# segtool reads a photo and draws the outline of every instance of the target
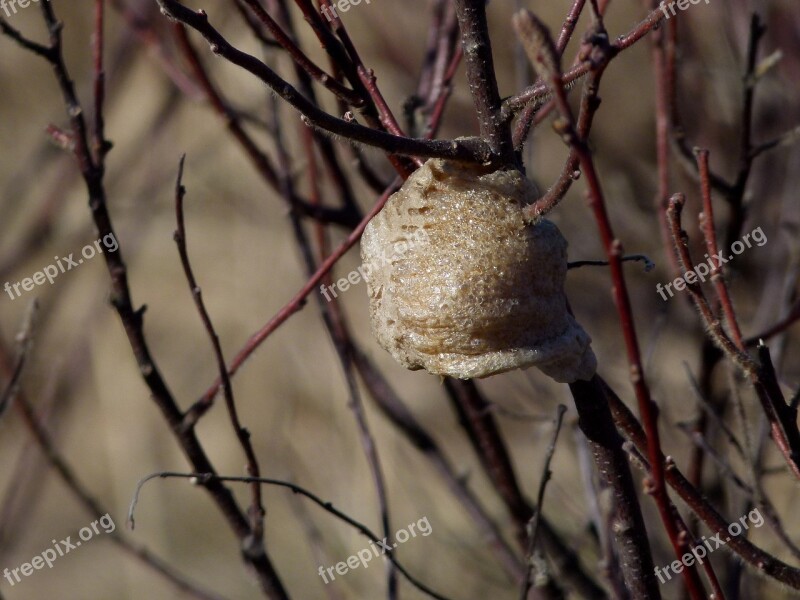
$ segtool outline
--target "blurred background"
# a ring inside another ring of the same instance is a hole
[[[136,306],[147,305],[144,330],[155,360],[182,410],[191,406],[218,376],[215,358],[185,279],[175,244],[174,188],[180,156],[185,153],[185,212],[189,254],[207,306],[228,359],[305,284],[307,274],[284,200],[260,176],[206,99],[170,38],[172,31],[153,0],[118,0],[107,7],[105,135],[113,142],[105,177],[107,199]],[[238,541],[204,490],[183,480],[153,480],[143,489],[132,533],[124,525],[136,481],[152,472],[191,470],[143,381],[119,319],[109,302],[110,278],[100,255],[17,298],[0,293],[0,390],[9,383],[18,351],[15,337],[34,298],[40,306],[33,342],[18,386],[73,475],[112,517],[118,532],[150,550],[199,587],[228,600],[264,597],[240,558]],[[692,457],[692,441],[677,425],[695,421],[699,404],[688,373],[701,377],[704,327],[683,293],[663,302],[654,286],[673,280],[656,213],[655,91],[651,41],[646,38],[621,54],[607,70],[591,139],[613,224],[628,253],[645,254],[658,266],[647,273],[637,262],[625,266],[647,377],[661,411],[663,448],[683,469]],[[312,292],[307,305],[270,336],[233,379],[240,420],[249,429],[263,475],[298,483],[377,532],[381,527],[374,485],[360,440],[343,371]],[[70,127],[51,67],[4,36],[0,38],[0,284],[18,282],[97,239],[76,161],[46,135],[47,126]],[[679,12],[678,109],[689,143],[710,148],[712,170],[731,182],[737,175],[745,63],[750,17],[756,11],[767,25],[758,60],[780,52],[780,59],[758,80],[753,123],[754,144],[771,140],[800,125],[800,11],[796,0],[711,0]],[[451,599],[517,598],[519,586],[505,573],[474,521],[425,457],[380,413],[362,388],[365,410],[381,458],[394,531],[427,516],[433,533],[401,544],[396,556],[416,577]],[[568,389],[531,368],[478,381],[496,417],[525,495],[534,499],[558,403],[568,407],[542,512],[598,582],[602,555],[592,514],[591,469]],[[744,233],[760,227],[769,242],[745,251],[726,267],[744,337],[760,333],[790,313],[797,293],[800,147],[789,139],[755,159],[745,195]],[[0,568],[13,569],[95,520],[46,458],[15,401],[0,418]],[[325,584],[317,572],[367,547],[367,540],[352,528],[287,490],[264,486],[267,550],[292,598],[384,598],[386,569],[376,561]],[[394,386],[515,549],[513,523],[462,429],[439,376],[403,370],[370,337],[366,288],[360,283],[339,296],[355,342]],[[9,600],[193,598],[100,534],[14,586],[0,579],[0,594]],[[434,2],[373,0],[341,13],[352,40],[396,116],[416,88]],[[272,122],[282,123],[289,173],[300,195],[310,195],[309,165],[301,145],[303,125],[294,110],[279,102],[253,76],[213,55],[195,32],[188,33],[217,88],[247,118],[248,131],[274,161],[278,152]],[[584,267],[569,271],[567,292],[577,319],[591,335],[601,374],[635,410],[607,268]],[[523,6],[537,13],[557,34],[572,2],[493,1],[488,10],[500,92],[510,97],[532,82],[511,29],[511,15]],[[88,116],[91,111],[93,5],[89,0],[51,0],[64,26],[64,56]],[[569,241],[570,260],[599,260],[605,257],[579,180],[551,215]],[[207,11],[211,22],[236,46],[261,58],[294,83],[293,63],[279,47],[261,47],[230,1],[186,2]],[[220,397],[196,431],[218,473],[243,476],[245,460]],[[799,540],[798,488],[772,443],[765,444],[762,481],[790,539]],[[543,191],[557,178],[568,152],[550,125],[552,115],[532,132],[524,156],[528,174]],[[749,387],[732,384],[732,369],[723,363],[707,376],[718,397],[737,389],[746,419],[722,410],[738,435],[759,436],[762,413]],[[455,77],[439,138],[476,135],[477,124],[462,64]],[[746,504],[724,467],[709,458],[701,483],[727,520],[737,520]],[[739,598],[787,598],[798,595],[770,580],[743,574],[730,554],[721,550],[712,557],[719,574],[740,577]],[[797,325],[771,340],[772,355],[789,398],[800,382]],[[698,182],[675,160],[670,188],[687,194],[684,223],[698,257],[702,256],[697,216],[701,209]],[[611,0],[605,22],[612,40],[631,29],[648,13],[640,0]],[[360,178],[347,144],[334,143],[364,214],[380,196]],[[38,4],[3,17],[12,27],[43,43],[48,38]],[[652,500],[642,497],[656,566],[673,560]],[[768,526],[750,532],[751,541],[794,566],[800,562]],[[320,66],[329,63],[295,4],[287,3],[302,46]],[[365,161],[383,181],[395,173],[381,151],[364,150]],[[357,245],[337,263],[333,278],[343,277],[360,264]],[[570,65],[589,22],[584,13],[564,56]],[[717,194],[717,230],[724,233],[731,215]],[[345,240],[347,228],[326,226],[331,248]],[[322,104],[330,113],[341,114],[330,94],[315,86]],[[675,578],[661,588],[664,598],[683,598]],[[426,597],[400,578],[402,598]],[[741,475],[748,471],[733,455],[720,460]],[[242,507],[249,503],[249,488],[231,486]],[[322,178],[322,198],[335,198],[330,178]],[[706,440],[720,441],[719,428],[712,425]]]

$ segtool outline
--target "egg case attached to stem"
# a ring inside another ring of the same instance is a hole
[[[431,159],[413,173],[366,228],[360,246],[368,289],[372,330],[379,343],[407,368],[465,379],[483,377],[515,369],[536,366],[556,381],[569,383],[579,379],[589,380],[597,368],[590,338],[569,312],[564,287],[567,268],[567,243],[554,223],[542,218],[531,224],[524,218],[523,209],[537,198],[532,184],[517,170],[491,170],[440,159]]]

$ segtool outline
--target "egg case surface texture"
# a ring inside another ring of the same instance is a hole
[[[524,222],[522,209],[536,198],[532,184],[518,170],[490,171],[433,158],[416,170],[366,227],[361,241],[362,271],[367,282],[372,330],[379,343],[406,367],[464,379],[477,378],[534,365],[560,383],[591,378],[597,366],[588,335],[568,312],[564,288],[567,266],[566,241],[554,223],[542,218],[535,225]]]

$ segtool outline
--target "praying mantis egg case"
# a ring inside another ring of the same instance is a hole
[[[465,379],[483,377],[515,369],[536,366],[559,383],[591,378],[597,368],[589,336],[568,312],[564,286],[567,268],[567,243],[556,226],[544,218],[531,225],[524,220],[522,209],[537,197],[532,185],[519,170],[495,171],[432,158],[411,175],[367,226],[361,239],[362,271],[367,282],[372,330],[380,345],[405,367]]]

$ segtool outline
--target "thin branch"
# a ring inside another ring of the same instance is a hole
[[[228,373],[232,377],[261,344],[279,327],[294,314],[303,308],[306,302],[306,297],[313,291],[323,278],[345,253],[359,241],[360,237],[370,220],[382,209],[389,197],[400,185],[401,181],[397,177],[390,187],[386,189],[370,211],[359,224],[331,255],[324,260],[314,274],[302,287],[269,321],[250,337],[243,347],[232,360],[228,368]],[[187,414],[190,419],[193,412],[203,411],[203,407],[209,405],[221,387],[221,381],[219,377],[208,389]]]
[[[528,524],[537,509],[524,496],[520,488],[510,455],[489,404],[473,380],[444,379],[445,389],[458,416],[460,424],[467,434],[482,468],[506,506],[515,526],[517,540],[521,548],[528,549]],[[545,519],[541,518],[540,525],[543,545],[560,573],[569,578],[569,582],[580,590],[582,594],[592,598],[603,597],[604,593],[584,572],[575,553],[564,544]],[[536,589],[539,594],[556,594],[561,591],[554,587],[554,583],[550,577],[547,586]]]
[[[182,427],[183,416],[173,396],[155,363],[144,334],[143,319],[144,308],[134,309],[121,246],[114,252],[103,253],[111,281],[111,301],[121,320],[144,381],[171,430],[193,468],[201,472],[214,472],[213,467],[193,429]],[[59,86],[70,122],[74,144],[73,151],[86,186],[93,220],[100,236],[110,235],[117,239],[108,209],[104,184],[104,162],[96,162],[90,149],[90,135],[82,109],[63,58],[62,47],[62,23],[57,20],[51,2],[43,2],[40,6],[50,37],[49,45],[44,53],[38,53],[50,63]],[[211,481],[206,489],[244,547],[243,558],[253,569],[264,592],[274,600],[285,600],[288,596],[263,546],[251,546],[246,543],[251,533],[249,525],[229,489],[215,481]],[[31,44],[19,43],[30,49]],[[106,155],[101,153],[100,160]]]
[[[212,81],[190,41],[183,26],[176,24],[175,33],[179,48],[189,63],[198,85],[202,88],[211,107],[224,121],[229,132],[242,148],[263,179],[276,190],[280,190],[279,176],[269,157],[258,146],[254,139],[243,127],[238,116],[231,110],[221,93]],[[335,209],[317,205],[313,206],[306,200],[293,193],[291,199],[292,207],[304,214],[321,221],[334,223],[350,227],[356,226],[359,219],[358,211],[351,206]]]
[[[562,120],[556,124],[556,130],[577,155],[586,177],[589,199],[608,259],[611,264],[612,288],[625,343],[631,378],[641,415],[647,432],[648,452],[653,469],[648,492],[652,494],[676,556],[680,558],[687,550],[686,542],[681,539],[676,517],[671,510],[663,473],[663,456],[658,429],[658,408],[652,400],[644,375],[638,341],[633,320],[633,313],[622,266],[622,244],[614,236],[600,183],[586,139],[579,136],[575,128],[575,121],[563,87],[560,60],[548,31],[532,13],[525,12],[516,14],[515,24],[531,41],[529,58],[536,69],[552,88]],[[609,58],[617,52],[608,43],[606,33],[598,21],[594,39],[591,77],[596,91]],[[703,597],[703,589],[696,569],[688,567],[681,572],[692,599],[699,600]],[[639,589],[640,597],[648,597],[657,587],[652,573],[640,574],[648,578],[646,587]],[[648,548],[645,556],[640,557],[643,567],[653,562]],[[630,573],[626,580],[629,586],[634,584]]]
[[[763,331],[744,340],[744,344],[749,347],[759,344],[762,340],[766,340],[784,332],[800,319],[800,300],[797,300],[786,316],[775,324]]]
[[[153,473],[143,478],[137,483],[128,513],[128,525],[132,530],[135,524],[134,513],[142,489],[146,483],[153,479],[160,478],[176,478],[189,479],[192,483],[207,486],[213,480],[221,482],[258,483],[286,488],[310,500],[325,511],[351,526],[374,543],[380,543],[384,541],[363,524],[333,506],[332,502],[323,500],[315,494],[298,485],[278,479],[230,476],[222,476],[210,473],[186,473],[165,471]],[[384,549],[383,555],[387,557],[412,585],[429,596],[438,600],[450,600],[444,596],[437,593],[413,576],[395,557],[393,551]]]
[[[350,400],[348,404],[353,413],[359,433],[359,439],[368,465],[375,489],[378,502],[382,531],[385,537],[389,537],[391,533],[388,492],[377,444],[366,416],[353,367],[351,354],[348,350],[350,343],[350,336],[344,319],[335,300],[329,304],[320,294],[317,298],[325,325],[336,349],[347,385]],[[290,161],[283,139],[283,130],[280,120],[277,99],[273,97],[273,124],[275,138],[278,148],[283,176],[282,181],[282,191],[287,201],[293,192],[293,183],[290,176]],[[297,214],[291,212],[292,229],[304,260],[308,277],[312,276],[317,267],[308,237]],[[388,600],[395,600],[398,592],[397,573],[390,563],[387,575]],[[323,258],[328,250],[322,223],[316,223],[315,227],[320,245],[320,254]],[[321,200],[321,191],[315,182],[312,186],[312,193],[315,202]],[[313,156],[309,156],[311,173],[315,169]],[[313,150],[309,146],[309,153],[313,155]]]
[[[732,430],[728,426],[725,422],[709,399],[703,394],[699,384],[690,370],[688,364],[684,361],[683,366],[699,405],[705,414],[711,418],[724,434],[731,446],[742,460],[747,460],[747,455],[743,446]],[[699,431],[702,433],[704,429]]]
[[[645,255],[628,255],[621,257],[621,262],[643,262],[645,272],[651,271],[656,265]],[[584,260],[582,261],[574,261],[568,262],[568,269],[578,268],[584,266],[609,266],[611,262],[600,260]]]
[[[365,103],[362,97],[352,90],[348,89],[330,75],[326,73],[311,60],[267,12],[257,0],[239,0],[249,7],[252,12],[272,35],[280,46],[284,48],[295,64],[301,67],[307,74],[349,105],[355,108],[362,107]]]
[[[421,424],[385,378],[362,351],[355,347],[351,347],[354,363],[367,389],[380,411],[415,448],[422,453],[438,473],[451,493],[456,497],[477,525],[483,538],[488,540],[490,547],[507,573],[517,580],[522,580],[524,569],[518,557],[505,541],[499,529],[475,495],[432,436]]]
[[[788,565],[753,544],[743,536],[732,536],[725,547],[735,553],[756,572],[766,575],[796,590],[800,590],[800,569]],[[672,487],[688,506],[706,525],[712,533],[727,532],[728,522],[706,499],[702,493],[687,480],[670,458],[666,464],[665,474],[667,483]],[[644,454],[647,450],[647,436],[634,415],[608,385],[601,378],[600,382],[606,393],[606,397],[617,425],[627,438],[632,441],[639,452]]]
[[[612,53],[617,53],[630,47],[656,28],[665,17],[663,12],[659,9],[654,9],[645,19],[627,33],[618,37],[611,45]],[[549,92],[550,86],[546,83],[538,83],[503,101],[502,110],[502,118],[511,119],[530,102],[545,97]],[[586,75],[593,67],[592,61],[585,60],[562,75],[562,84],[566,85]]]
[[[105,0],[95,0],[95,26],[92,43],[94,75],[94,106],[93,141],[93,151],[96,164],[102,165],[106,154],[110,151],[111,145],[105,138],[105,128],[103,112],[105,97],[105,74],[103,64],[105,5]]]
[[[537,493],[536,504],[537,508],[529,524],[527,558],[528,562],[526,575],[519,596],[520,600],[527,600],[529,592],[533,583],[534,555],[537,543],[546,486],[552,475],[550,466],[555,450],[558,437],[561,430],[564,415],[567,409],[560,403],[557,408],[557,413],[554,423],[554,429],[551,440],[545,452],[543,468]]]
[[[698,164],[701,186],[701,193],[703,201],[703,211],[699,217],[708,254],[713,257],[717,256],[720,251],[717,242],[709,176],[709,150],[697,148],[695,152]],[[720,257],[711,261],[711,279],[714,284],[717,296],[723,311],[731,338],[739,350],[744,350],[741,332],[727,287],[723,276]]]
[[[514,130],[513,137],[513,141],[515,149],[520,150],[525,142],[530,132],[533,121],[539,110],[543,106],[544,98],[541,98],[528,104],[520,116]],[[573,4],[565,19],[558,39],[556,43],[556,49],[559,55],[563,57],[566,47],[571,39],[581,14],[585,6],[586,0],[574,0]],[[536,83],[544,83],[540,81]]]
[[[39,307],[38,300],[33,300],[28,306],[19,332],[15,338],[19,346],[18,356],[11,377],[0,395],[0,419],[12,404],[19,392],[21,377],[33,345],[33,331],[35,322]]]
[[[256,76],[284,100],[301,113],[301,117],[306,124],[345,138],[384,150],[392,154],[425,157],[445,158],[464,162],[479,163],[494,162],[495,158],[488,144],[479,138],[448,141],[401,137],[366,127],[334,117],[318,108],[259,59],[235,48],[210,24],[204,11],[192,11],[175,0],[157,0],[165,15],[196,30],[209,42],[211,51]]]
[[[677,119],[676,74],[678,19],[672,19],[653,33],[652,40],[652,55],[655,83],[656,143],[658,183],[655,200],[663,246],[666,252],[673,275],[678,276],[678,264],[672,244],[666,213],[668,206],[670,191],[670,162],[671,150],[670,146],[671,132]],[[657,0],[645,0],[645,6],[649,9],[656,9]]]
[[[227,373],[226,363],[220,341],[204,302],[201,289],[196,280],[188,254],[183,205],[186,191],[182,183],[184,170],[185,154],[180,159],[175,191],[175,200],[177,228],[174,235],[185,276],[197,310],[211,342],[221,379],[226,408],[235,433],[246,457],[248,474],[255,478],[260,476],[259,464],[250,439],[250,433],[241,424],[235,402],[232,383]],[[252,544],[263,544],[264,524],[264,510],[260,485],[254,482],[251,487],[252,501],[249,511],[252,533]]]
[[[784,133],[769,141],[762,143],[755,147],[751,148],[750,153],[750,157],[754,159],[761,155],[763,153],[780,146],[787,146],[795,143],[800,137],[800,125]]]
[[[47,462],[86,511],[94,518],[101,517],[109,513],[92,494],[60,452],[42,420],[26,396],[19,389],[19,378],[28,359],[33,345],[33,331],[38,311],[38,303],[35,299],[28,307],[20,332],[16,337],[20,350],[10,381],[2,395],[1,405],[9,406],[11,398],[16,398],[16,407],[19,411],[22,421]],[[187,579],[166,562],[146,548],[135,543],[119,531],[115,529],[108,538],[119,548],[162,576],[178,590],[200,600],[223,600],[220,596],[201,588]]]
[[[760,366],[728,337],[712,310],[697,280],[692,283],[686,282],[686,287],[711,339],[751,381],[761,404],[762,408],[770,423],[772,437],[793,474],[800,479],[800,430],[798,430],[796,413],[785,401],[770,361],[768,348],[762,344],[759,348]],[[688,249],[688,236],[681,226],[681,213],[686,200],[682,194],[675,194],[670,200],[670,206],[667,213],[674,242],[683,272],[688,273],[694,271],[694,264]]]

